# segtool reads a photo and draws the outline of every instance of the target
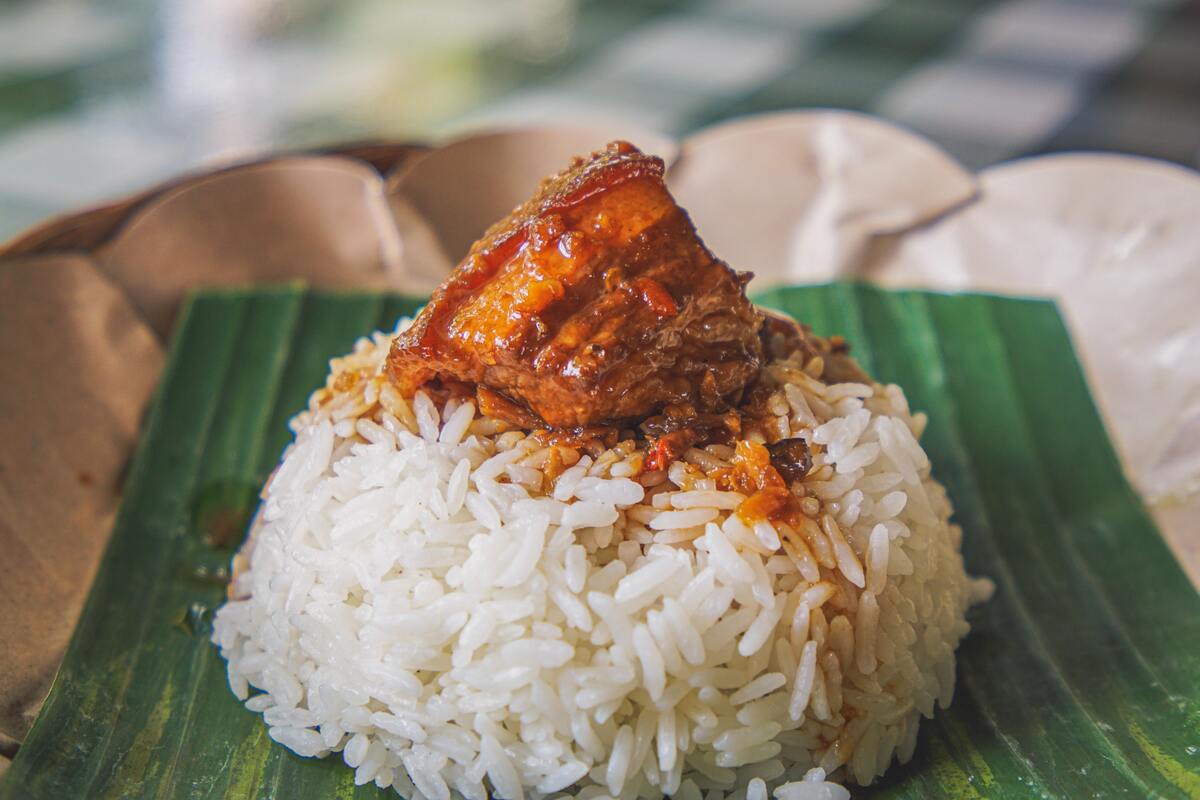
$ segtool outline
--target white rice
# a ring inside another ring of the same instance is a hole
[[[406,403],[380,373],[391,337],[378,333],[332,364],[330,381],[291,424],[296,436],[267,487],[247,545],[235,560],[230,599],[217,613],[213,638],[228,662],[229,685],[251,711],[263,714],[272,738],[304,757],[340,752],[359,784],[370,782],[428,800],[575,796],[714,798],[836,800],[850,796],[837,782],[869,783],[893,762],[913,753],[919,720],[952,698],[955,647],[969,629],[963,614],[991,585],[966,578],[949,503],[917,441],[925,420],[911,415],[898,387],[860,384],[822,385],[797,360],[768,366],[774,429],[810,442],[814,456],[801,525],[744,524],[734,511],[745,497],[718,489],[709,472],[729,465],[729,448],[694,449],[663,473],[645,474],[630,442],[603,453],[556,449],[476,413],[472,403],[452,401],[443,409],[422,392]]]

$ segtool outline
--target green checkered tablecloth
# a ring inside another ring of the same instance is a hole
[[[1080,148],[1110,149],[1200,164],[1200,2],[1168,0],[745,0],[626,2],[591,0],[241,0],[0,0],[0,240],[52,213],[118,195],[197,165],[336,140],[432,136],[488,123],[617,118],[679,134],[734,115],[786,108],[836,106],[877,113],[928,135],[973,168],[1029,153]]]

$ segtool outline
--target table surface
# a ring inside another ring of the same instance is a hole
[[[1081,148],[1116,150],[1200,164],[1200,3],[1195,0],[667,0],[639,3],[592,0],[220,0],[0,0],[0,241],[51,214],[129,192],[188,168],[250,157],[267,151],[356,139],[433,137],[492,123],[619,118],[678,135],[728,116],[783,108],[837,106],[877,113],[926,134],[973,168],[1032,153]]]

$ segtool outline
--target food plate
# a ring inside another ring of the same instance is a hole
[[[774,289],[758,294],[758,301],[811,322],[820,333],[847,335],[866,369],[906,387],[911,404],[930,413],[924,443],[955,504],[969,570],[996,579],[996,597],[970,614],[973,630],[959,651],[959,686],[952,707],[924,725],[913,762],[893,769],[858,797],[1197,796],[1197,698],[1200,694],[1200,602],[1121,472],[1054,304],[1043,301],[883,290],[847,282],[822,286]],[[289,435],[286,420],[324,376],[329,357],[348,351],[356,338],[413,311],[419,300],[379,294],[338,294],[292,288],[202,292],[185,309],[131,474],[113,538],[53,691],[0,789],[0,797],[377,797],[388,792],[353,785],[353,773],[332,759],[300,759],[271,742],[261,721],[241,707],[228,691],[222,662],[209,641],[212,611],[224,596],[224,571],[261,486]]]
[[[1003,594],[974,619],[984,632],[997,607],[1021,619],[999,648],[1022,647],[1040,668],[1022,689],[1035,699],[1010,730],[995,719],[1006,703],[960,700],[951,715],[926,730],[917,759],[937,771],[894,768],[881,788],[954,786],[952,764],[984,795],[1021,796],[1027,791],[961,744],[988,730],[999,754],[1037,775],[1048,795],[1088,792],[1196,794],[1195,602],[1118,474],[1129,476],[1196,581],[1197,462],[1196,283],[1200,238],[1188,215],[1200,201],[1200,179],[1186,170],[1141,159],[1086,154],[1032,159],[970,175],[929,143],[878,120],[822,110],[774,115],[718,125],[677,144],[639,131],[537,130],[474,136],[431,150],[396,145],[354,149],[341,156],[285,158],[174,182],[134,200],[48,224],[0,249],[0,266],[11,313],[0,319],[4,339],[37,342],[4,360],[2,378],[25,389],[4,422],[6,452],[0,462],[23,505],[5,509],[0,525],[45,558],[0,564],[6,584],[0,638],[12,659],[0,682],[6,700],[0,733],[21,738],[49,683],[74,613],[112,520],[125,457],[162,365],[161,338],[170,334],[178,301],[190,286],[301,278],[319,287],[389,287],[422,296],[441,276],[476,224],[501,215],[569,152],[582,152],[620,134],[667,157],[670,183],[714,249],[738,267],[755,269],[760,296],[853,339],[859,351],[889,352],[879,327],[912,321],[946,368],[927,374],[929,389],[876,354],[872,364],[883,379],[899,379],[935,423],[925,440],[966,524],[1004,521],[966,549],[972,572],[997,576]],[[14,797],[119,785],[152,795],[200,747],[230,771],[187,790],[200,797],[231,786],[257,790],[259,762],[239,758],[237,747],[262,744],[262,731],[236,722],[219,743],[170,739],[161,677],[201,657],[163,638],[164,663],[141,662],[127,627],[144,621],[105,614],[112,645],[138,673],[113,672],[113,685],[79,658],[104,648],[85,622],[36,735],[0,791]],[[274,405],[263,407],[270,371],[243,397],[208,385],[184,398],[244,427],[213,432],[206,446],[186,436],[142,440],[141,460],[202,458],[196,484],[171,486],[140,535],[189,537],[197,529],[237,537],[243,509],[285,441],[282,423],[324,373],[324,360],[404,306],[380,297],[308,295],[297,289],[252,296],[218,295],[196,301],[187,319],[220,305],[263,311],[274,342],[295,337]],[[908,321],[909,304],[858,286],[818,290],[821,301],[802,305],[810,290],[766,291],[767,286],[847,277],[890,285],[992,290],[1055,297],[1120,458],[1114,458],[1082,385],[1026,378],[1015,369],[1080,375],[1062,331],[1034,337],[1019,314],[988,310],[986,327],[1009,325],[994,338],[975,342],[946,321],[958,300],[930,295]],[[66,718],[80,697],[117,699],[124,679],[150,693],[118,711],[101,739],[64,740],[80,784],[25,782],[58,725],[73,730],[90,722]],[[122,532],[112,546],[146,571],[156,564],[183,571],[138,576],[144,582],[175,581],[212,594],[226,551],[205,549],[145,551]],[[961,378],[977,348],[1014,365],[1000,392],[1026,399],[1019,419],[1003,404],[987,423],[972,416],[994,399],[995,374]],[[241,381],[220,348],[270,348],[227,318],[211,329],[212,355],[192,340],[192,358],[215,357],[216,374]],[[1062,775],[1063,745],[1091,749],[1128,782],[1088,783],[1092,771]],[[1008,533],[1050,511],[1057,534],[1034,549],[1009,549]],[[1058,407],[1035,408],[1030,389],[1049,406],[1078,389],[1089,412],[1054,426]],[[1129,680],[1092,684],[1063,640]],[[966,671],[983,646],[972,636],[962,652],[966,698],[987,695]],[[992,540],[1013,562],[1007,577],[977,555]],[[995,496],[982,490],[1025,473],[1040,476]],[[1121,698],[1132,718],[1112,719],[1099,697]],[[187,332],[178,337],[165,386],[177,376]],[[204,626],[202,608],[182,613],[169,621]],[[22,520],[34,511],[46,520],[33,537]],[[173,681],[171,698],[188,697],[195,686]],[[1091,627],[1098,608],[1121,625]],[[267,760],[273,772],[296,760],[276,753]],[[137,516],[132,499],[122,513],[121,531]],[[1070,693],[1072,717],[1050,701]],[[86,743],[104,743],[93,760],[80,751]],[[981,710],[955,729],[966,704]],[[146,771],[156,778],[141,788],[134,776]],[[957,438],[969,422],[979,439]],[[1061,482],[1089,494],[1061,495]],[[1011,500],[1033,485],[1030,503]],[[1063,447],[1034,453],[1044,440]],[[1177,716],[1158,714],[1169,699]],[[382,318],[368,309],[391,303]]]

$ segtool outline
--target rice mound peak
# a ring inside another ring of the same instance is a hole
[[[472,403],[400,397],[381,370],[394,334],[376,333],[333,364],[328,382],[292,422],[295,439],[267,486],[247,544],[236,557],[229,601],[216,614],[213,639],[227,660],[230,687],[250,710],[262,714],[273,739],[305,757],[340,753],[359,785],[369,782],[428,800],[542,797],[725,797],[789,800],[849,797],[834,781],[870,783],[893,761],[911,758],[920,718],[949,703],[954,687],[954,650],[969,628],[964,612],[991,589],[965,575],[949,501],[918,442],[925,418],[911,414],[900,388],[870,383],[823,384],[795,357],[765,365],[775,433],[803,439],[812,447],[814,466],[803,482],[805,522],[797,527],[745,521],[735,512],[745,496],[720,489],[712,476],[729,465],[732,447],[692,449],[666,470],[647,474],[635,440],[583,449],[557,445],[477,414]]]

